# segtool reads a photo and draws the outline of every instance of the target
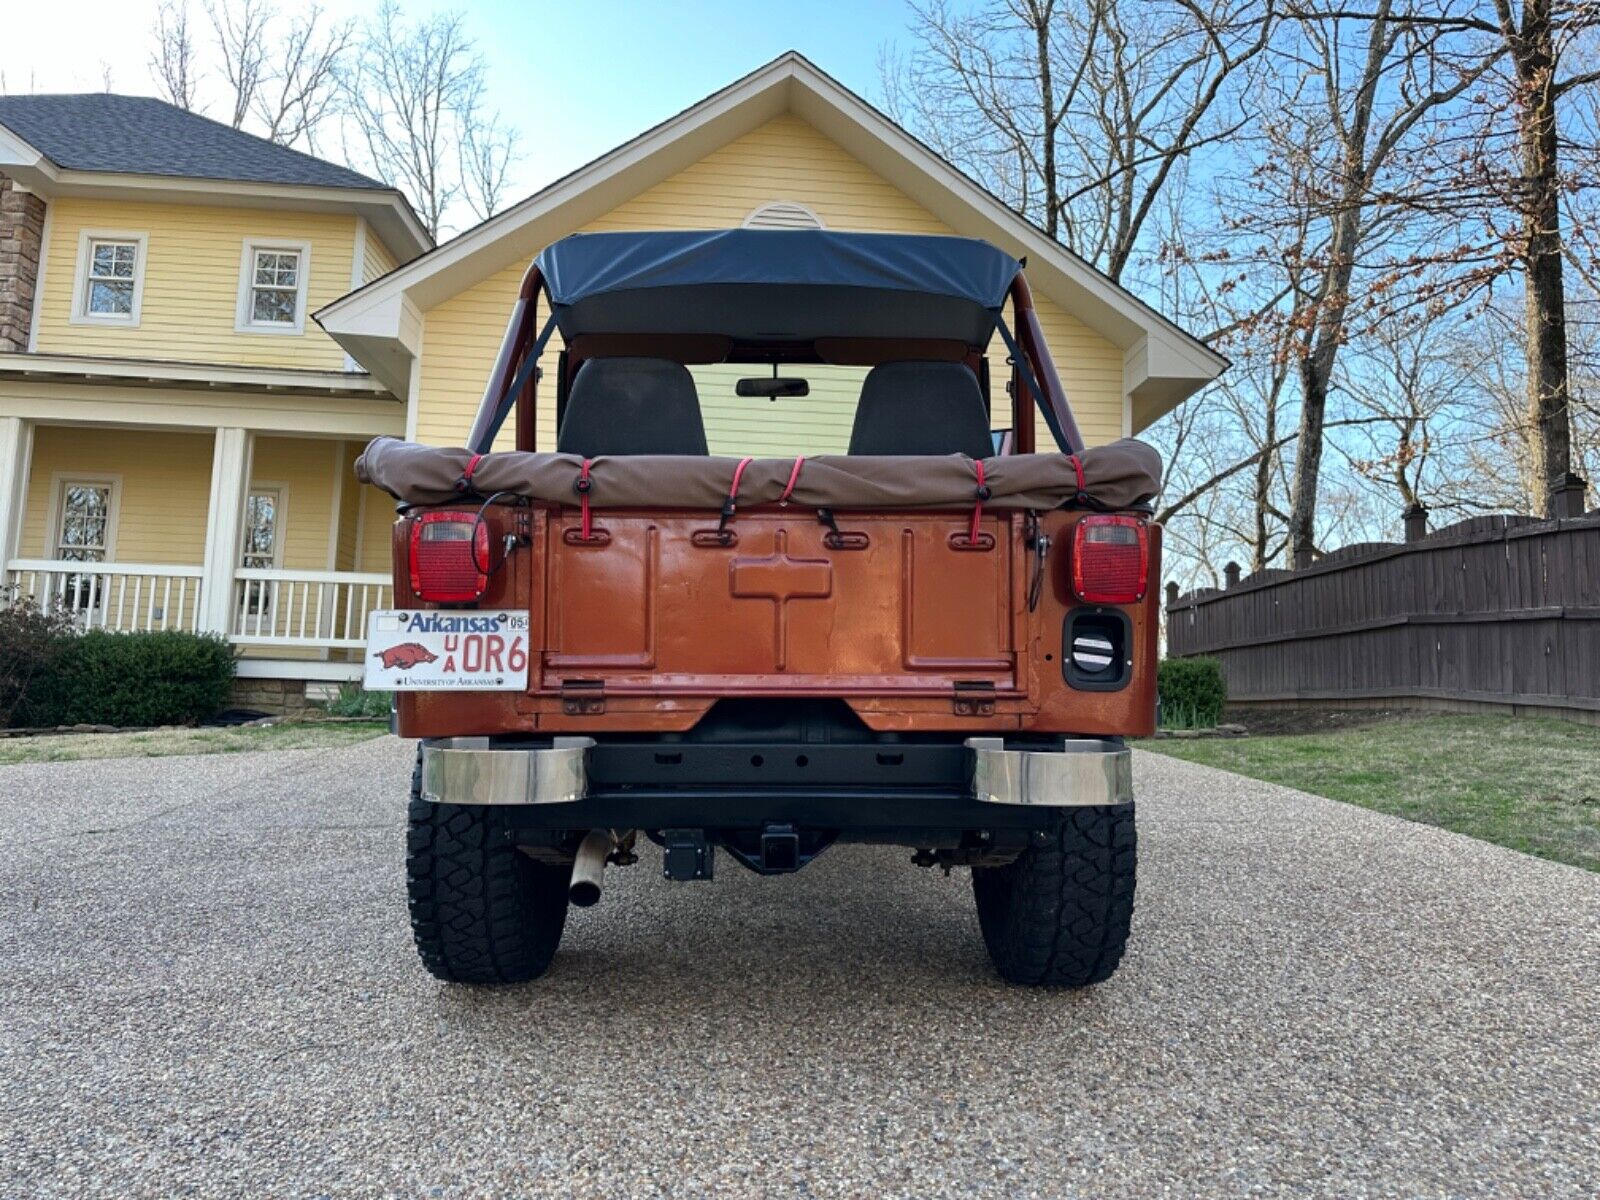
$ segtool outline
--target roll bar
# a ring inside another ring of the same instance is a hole
[[[1032,453],[1035,448],[1035,409],[1037,404],[1064,451],[1077,454],[1085,446],[1042,333],[1030,289],[1023,272],[1018,271],[1008,290],[1017,326],[1014,342],[1002,319],[999,329],[1013,355],[1013,443],[1017,453]],[[536,447],[536,394],[539,375],[537,368],[525,372],[529,352],[536,346],[538,297],[545,281],[536,262],[525,274],[466,446],[475,453],[486,453],[505,417],[508,404],[515,399],[516,449],[530,451]],[[508,395],[520,375],[525,379],[516,398]]]

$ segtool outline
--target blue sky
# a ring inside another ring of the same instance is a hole
[[[879,96],[877,63],[880,45],[904,38],[910,10],[899,0],[839,0],[786,4],[728,0],[690,4],[626,2],[537,4],[495,0],[470,8],[470,19],[490,65],[496,99],[507,116],[525,132],[520,179],[536,187],[684,108],[788,49],[797,49],[849,87],[875,101]]]
[[[910,10],[902,0],[800,0],[782,5],[753,0],[707,0],[699,3],[575,0],[552,2],[402,0],[403,13],[415,15],[443,9],[461,11],[489,66],[492,101],[523,134],[513,193],[525,194],[693,103],[788,49],[797,49],[851,88],[873,100],[880,98],[877,63],[881,46],[905,39]],[[0,70],[7,91],[101,91],[108,73],[114,92],[155,94],[147,63],[158,0],[69,0],[30,7],[27,21],[10,20],[0,43]],[[322,8],[335,19],[370,14],[378,0],[323,0]],[[199,33],[207,30],[202,0],[189,0],[191,21]],[[215,79],[201,85],[212,115],[219,115]],[[285,16],[309,7],[297,0],[275,0],[274,7]]]

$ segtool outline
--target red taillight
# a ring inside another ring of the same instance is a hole
[[[410,575],[412,592],[418,599],[429,602],[452,603],[477,601],[487,587],[489,559],[488,525],[472,514],[452,512],[430,512],[414,517],[410,540]]]
[[[1073,589],[1085,603],[1116,605],[1133,604],[1143,599],[1147,588],[1149,531],[1145,521],[1130,516],[1096,515],[1082,518],[1075,528],[1072,559]]]

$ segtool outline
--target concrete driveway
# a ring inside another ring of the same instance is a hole
[[[0,768],[0,1196],[1044,1196],[1594,1196],[1600,1186],[1600,878],[1430,829],[1148,754],[1137,761],[1142,867],[1132,951],[1111,983],[1079,995],[1011,989],[993,978],[979,939],[967,878],[918,871],[900,850],[839,849],[795,877],[762,881],[721,860],[714,885],[666,885],[654,859],[612,876],[600,907],[574,913],[554,969],[543,982],[502,992],[443,987],[412,958],[401,886],[402,816],[411,749],[388,738],[337,750]]]

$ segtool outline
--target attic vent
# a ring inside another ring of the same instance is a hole
[[[776,201],[761,206],[752,211],[743,222],[744,228],[773,229],[823,229],[823,223],[811,210],[797,203],[784,201]]]

